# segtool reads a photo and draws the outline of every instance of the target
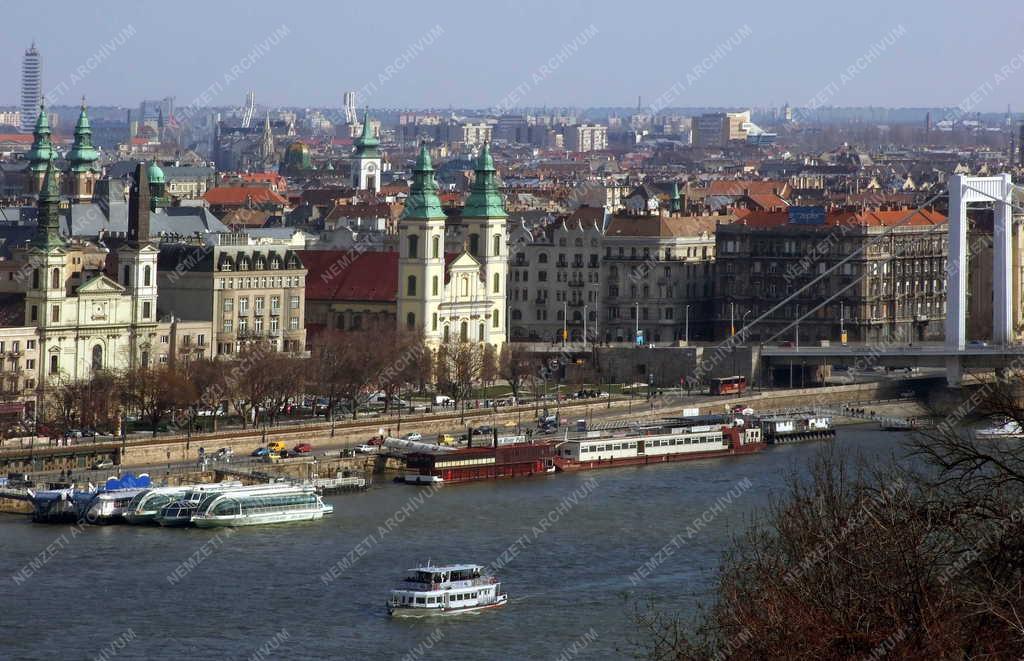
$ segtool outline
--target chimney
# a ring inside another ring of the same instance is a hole
[[[129,196],[128,238],[133,241],[140,242],[148,242],[150,238],[150,204],[149,185],[146,166],[145,162],[141,161],[137,165]]]

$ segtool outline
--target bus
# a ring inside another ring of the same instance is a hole
[[[747,386],[746,378],[742,376],[732,376],[710,379],[710,395],[742,394],[746,390]]]

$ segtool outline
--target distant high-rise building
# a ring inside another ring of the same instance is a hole
[[[20,129],[22,133],[28,133],[33,131],[42,98],[42,68],[40,54],[33,41],[30,48],[25,51],[22,64],[21,103],[21,114]]]
[[[566,149],[578,152],[599,151],[607,148],[607,127],[597,124],[584,123],[566,128],[564,142]]]
[[[356,93],[352,91],[346,91],[343,96],[343,102],[345,117],[345,123],[349,125],[353,125],[357,122],[356,101]]]
[[[726,146],[730,141],[745,140],[750,123],[750,111],[735,113],[708,113],[693,118],[692,125],[692,144],[699,147],[718,146]]]

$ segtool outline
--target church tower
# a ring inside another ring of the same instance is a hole
[[[150,215],[151,211],[149,169],[146,163],[140,161],[136,167],[129,195],[128,241],[118,249],[118,283],[125,288],[125,294],[130,297],[131,305],[130,323],[131,331],[131,347],[130,366],[150,367],[151,344],[156,335],[157,311],[157,262],[158,250],[150,240]]]
[[[67,156],[69,163],[69,175],[67,179],[67,192],[73,202],[91,202],[94,186],[99,177],[99,170],[98,165],[99,153],[92,144],[91,137],[91,126],[86,111],[85,102],[83,98],[79,117],[74,132],[74,142],[71,150]]]
[[[400,328],[423,328],[427,343],[435,346],[441,337],[438,316],[445,283],[445,258],[444,253],[445,215],[441,206],[430,156],[426,146],[422,146],[413,173],[413,179],[403,212],[398,224],[399,256],[399,289],[397,297],[397,322]]]
[[[480,264],[486,285],[486,300],[488,304],[486,331],[486,341],[499,346],[505,342],[506,285],[508,257],[507,216],[497,182],[496,171],[489,145],[485,142],[476,164],[474,181],[462,213],[462,217],[468,240],[468,250]]]
[[[40,103],[40,111],[33,132],[33,145],[26,155],[29,161],[28,182],[28,192],[37,194],[41,192],[45,174],[49,163],[55,156],[51,138],[51,131],[44,104]]]
[[[378,138],[374,136],[368,112],[364,113],[362,132],[359,138],[355,140],[355,150],[352,160],[352,186],[358,190],[369,190],[379,194],[380,189],[381,155]]]
[[[66,293],[66,281],[68,277],[66,243],[60,232],[60,193],[57,172],[51,159],[45,166],[42,185],[37,204],[38,212],[37,229],[25,252],[27,265],[32,266],[25,299],[25,324],[40,329],[40,355],[45,364],[45,374],[56,376],[64,369],[58,335],[63,326],[76,323],[74,319],[66,319],[63,310]]]

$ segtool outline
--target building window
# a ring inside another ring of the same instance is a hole
[[[407,239],[408,251],[408,259],[416,259],[418,251],[418,235],[409,235]]]
[[[290,330],[299,330],[299,318],[294,316],[290,318],[289,326]]]
[[[433,276],[432,281],[432,295],[437,296],[439,292],[439,280],[438,276]]]
[[[416,296],[416,277],[411,275],[407,279],[407,296]]]
[[[445,325],[443,329],[443,341],[448,342],[450,338],[450,333],[449,326]]]
[[[142,313],[143,319],[150,319],[151,315],[151,302],[147,302],[149,301],[143,303]]]
[[[167,335],[161,335],[160,338],[160,343],[163,344],[169,344],[169,336]]]
[[[499,312],[496,310],[493,314],[492,324],[493,328],[499,328],[500,326],[499,316]]]
[[[437,313],[433,313],[432,316],[432,331],[436,332],[438,327],[438,317]]]
[[[414,329],[416,324],[415,315],[412,311],[407,314],[407,327],[410,329]]]
[[[249,310],[249,301],[248,297],[240,297],[238,300],[239,304],[238,311],[240,315],[247,315]]]
[[[203,334],[198,334],[197,337],[197,345],[201,347],[205,346],[205,335]]]
[[[254,313],[257,315],[262,315],[264,311],[264,297],[255,297],[254,300]]]
[[[247,318],[243,317],[239,319],[238,330],[239,334],[245,333],[248,329],[248,322]]]
[[[150,356],[149,351],[144,350],[141,354],[141,360],[140,360],[142,368],[148,368],[150,363]]]
[[[58,355],[55,354],[50,356],[50,368],[49,370],[50,374],[57,374],[59,370],[59,360]]]
[[[496,233],[493,237],[493,256],[500,256],[501,252],[501,235]]]
[[[32,305],[30,309],[30,321],[36,322],[38,318],[38,305]]]
[[[299,296],[290,296],[290,309],[297,310],[300,306],[300,301]]]
[[[223,311],[229,313],[233,311],[233,305],[234,299],[230,298],[225,298],[223,301]]]
[[[482,322],[478,327],[478,334],[480,342],[484,341],[485,337],[485,326]]]
[[[34,350],[36,347],[36,341],[34,340],[27,340],[26,343],[26,349],[29,350]]]
[[[51,273],[51,289],[61,289],[60,274],[60,268],[54,268]]]
[[[223,321],[223,333],[231,333],[233,330],[233,322],[230,318]]]
[[[26,369],[30,370],[34,370],[36,366],[36,361],[33,359],[27,359],[26,362]]]
[[[263,317],[258,316],[254,318],[254,331],[257,333],[261,333],[263,329]]]
[[[271,333],[277,333],[279,330],[279,318],[275,316],[271,316],[269,323],[269,329]],[[204,336],[200,336],[201,339]]]
[[[498,294],[500,291],[500,273],[495,273],[493,277],[493,293]]]
[[[92,348],[91,366],[94,371],[103,369],[103,350],[101,345],[97,345]]]
[[[126,287],[130,286],[130,265],[125,265],[123,271],[123,283]]]
[[[32,272],[32,288],[37,290],[40,286],[40,276],[39,269],[35,268]]]
[[[468,326],[467,322],[463,321],[460,326],[460,341],[468,341]]]
[[[60,319],[60,306],[56,305],[51,307],[51,322],[55,323],[59,323]]]
[[[144,268],[144,286],[151,286],[151,266],[147,265]]]
[[[277,296],[272,296],[270,300],[270,311],[271,315],[275,315],[279,314],[280,304],[280,298]]]
[[[435,235],[432,239],[432,258],[437,259],[440,255],[440,242],[439,237]]]
[[[474,233],[469,235],[469,252],[475,256],[479,256],[479,240],[480,238],[478,234]]]

